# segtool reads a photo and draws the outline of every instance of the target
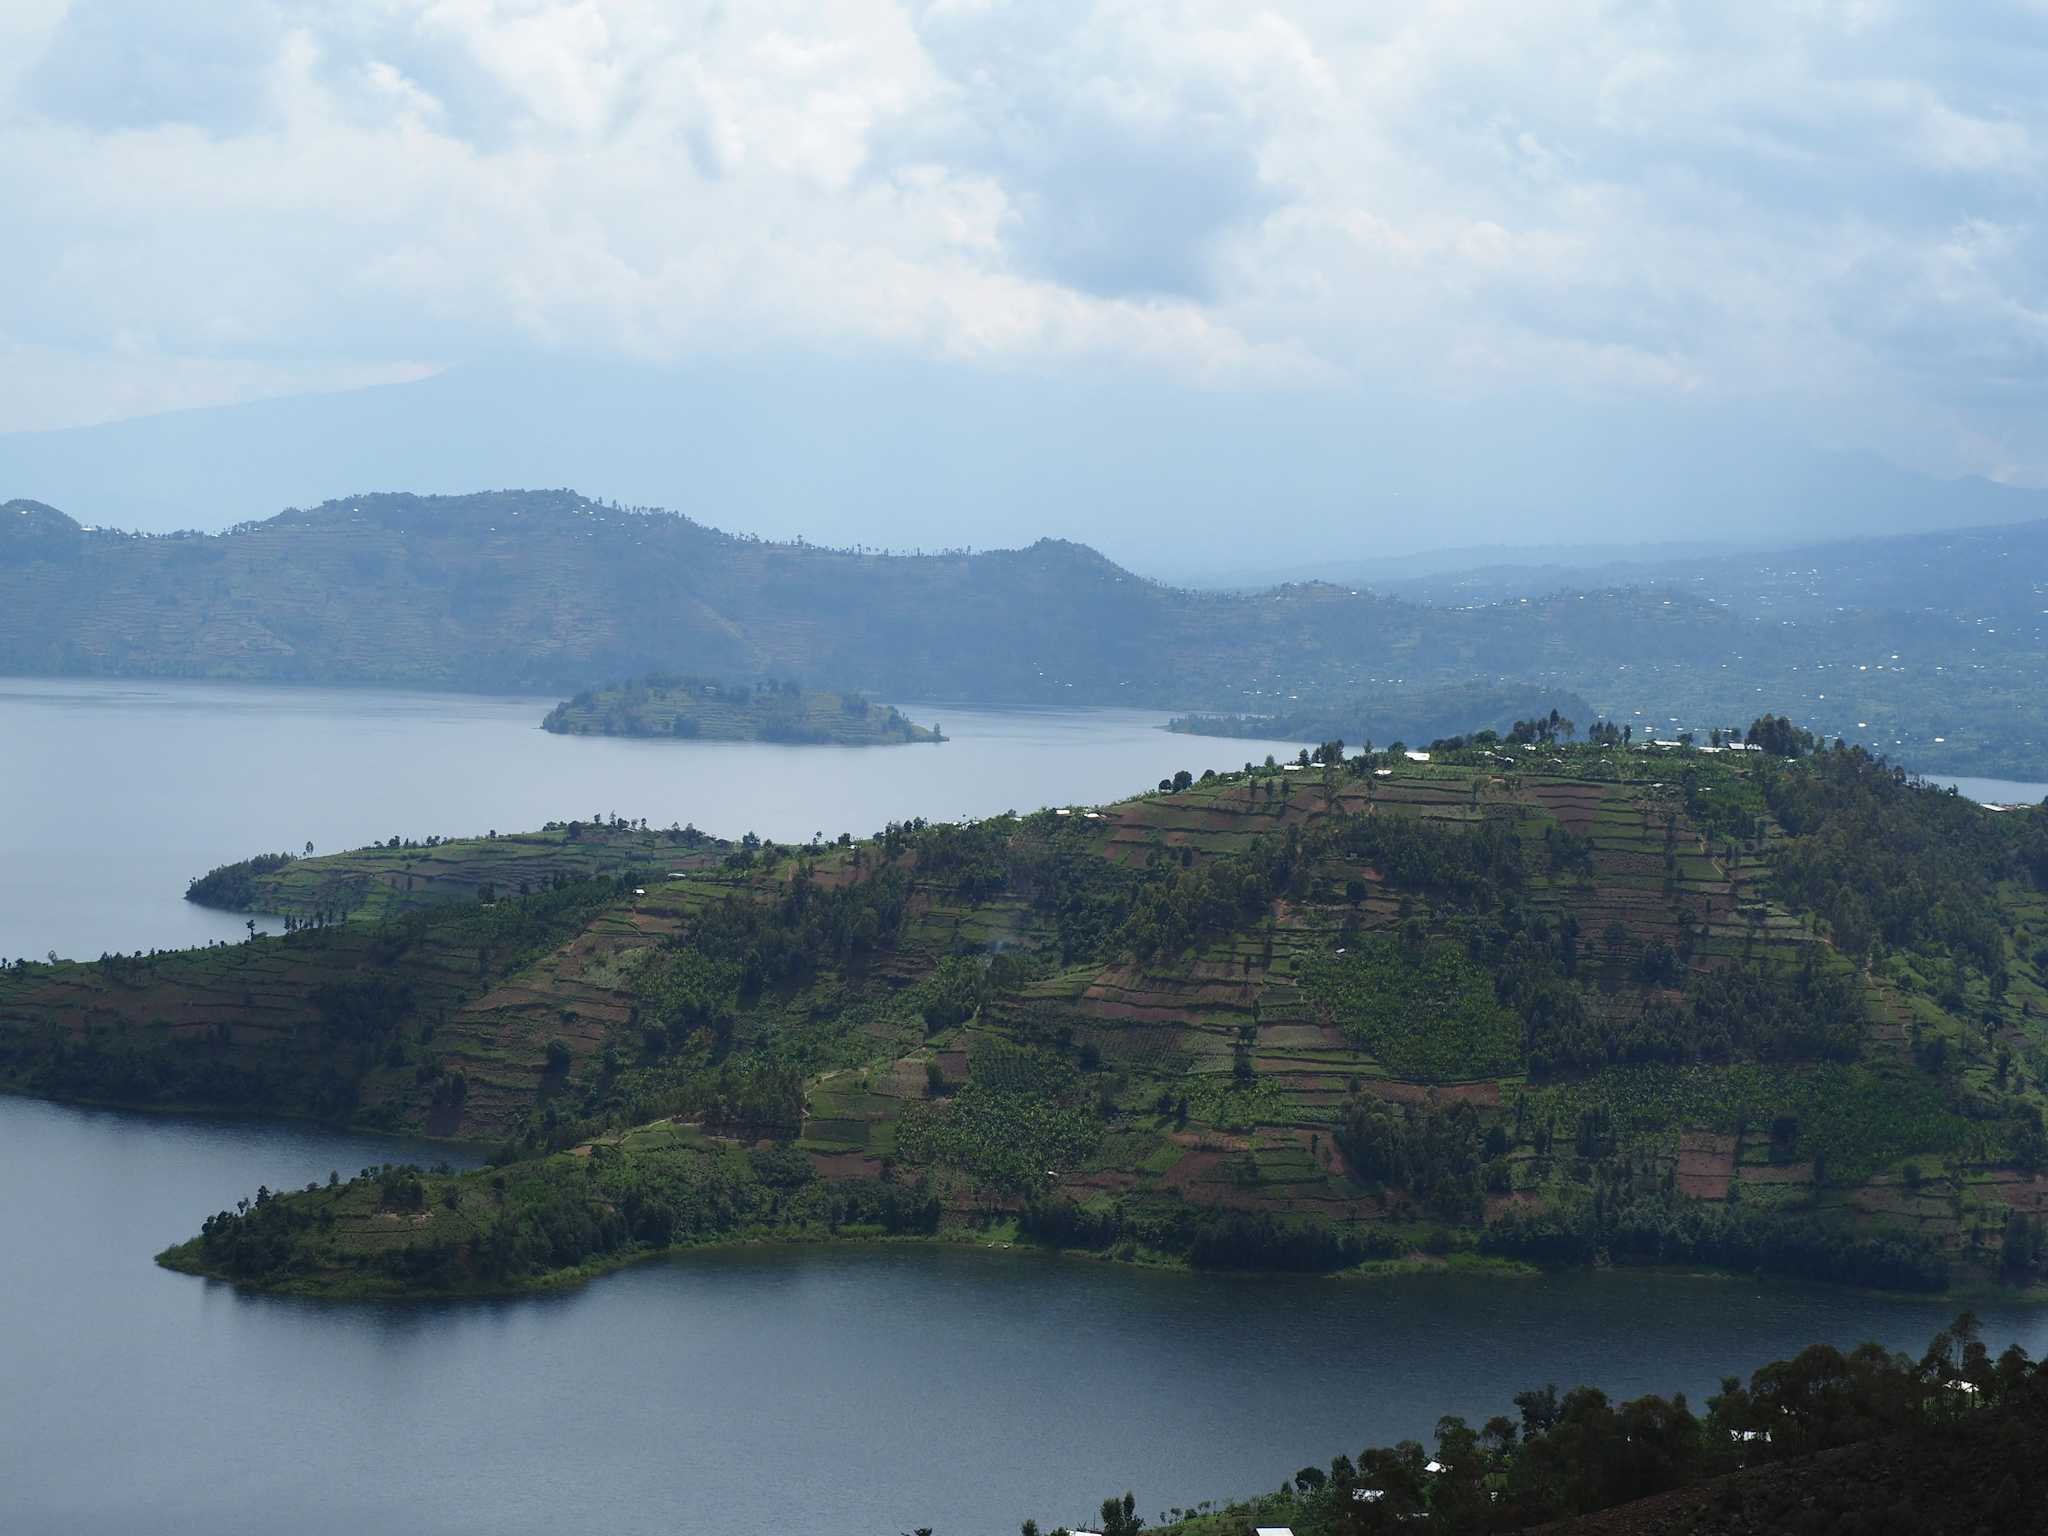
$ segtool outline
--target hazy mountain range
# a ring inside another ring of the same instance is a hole
[[[0,669],[39,673],[201,677],[564,692],[661,668],[864,690],[884,700],[1113,704],[1302,717],[1305,706],[1330,705],[1332,734],[1345,734],[1343,707],[1384,692],[1497,681],[1571,690],[1644,731],[1740,724],[1769,708],[1892,752],[1919,768],[2040,776],[2048,737],[2036,683],[2048,658],[2039,572],[2048,569],[2048,522],[1709,561],[1658,584],[1609,586],[1436,606],[1325,581],[1252,593],[1188,591],[1143,578],[1082,545],[1048,538],[1016,550],[892,555],[730,535],[671,512],[622,509],[567,491],[508,491],[449,498],[384,494],[345,498],[212,535],[146,536],[88,527],[43,503],[16,501],[0,513]]]

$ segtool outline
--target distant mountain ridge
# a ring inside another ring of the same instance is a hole
[[[903,701],[1126,706],[1299,718],[1375,695],[1505,683],[1578,693],[1601,715],[1659,730],[1744,725],[1769,698],[1824,734],[1863,741],[1918,770],[2048,778],[2048,710],[2036,682],[2048,669],[2047,522],[1837,545],[1769,557],[1748,575],[1722,567],[1652,585],[1617,585],[1435,606],[1321,581],[1245,593],[1183,591],[1132,573],[1084,545],[1046,538],[1021,549],[895,554],[730,535],[678,513],[617,507],[562,489],[443,497],[388,493],[341,498],[213,535],[140,535],[87,527],[39,502],[0,508],[0,671],[571,693],[645,673],[680,671],[734,680],[799,677],[807,686]]]
[[[1191,716],[1174,718],[1169,727],[1178,733],[1262,739],[1294,739],[1424,747],[1436,740],[1489,730],[1505,736],[1517,720],[1542,719],[1554,711],[1581,728],[1591,725],[1597,713],[1586,699],[1570,691],[1512,684],[1446,684],[1433,688],[1409,690],[1382,688],[1360,698],[1330,701],[1269,715]]]
[[[0,533],[0,666],[18,671],[561,690],[673,667],[726,676],[795,675],[829,688],[867,688],[891,696],[1034,702],[1233,705],[1304,687],[1363,686],[1387,653],[1412,649],[1429,611],[1346,588],[1302,584],[1251,597],[1175,590],[1128,572],[1086,546],[1047,538],[1023,549],[903,555],[775,543],[724,533],[676,513],[614,507],[563,489],[433,497],[386,493],[344,498],[211,535],[131,536],[38,517],[34,542]],[[1483,670],[1546,645],[1542,635],[1498,641],[1480,631],[1458,637],[1431,671]],[[1596,644],[1599,626],[1640,600],[1619,595],[1593,619],[1574,611],[1538,616],[1567,656]]]

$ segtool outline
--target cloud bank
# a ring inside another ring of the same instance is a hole
[[[1950,7],[1879,0],[1737,0],[1712,8],[1572,0],[1411,0],[1383,5],[842,0],[833,6],[594,0],[194,0],[176,6],[22,0],[0,26],[0,422],[0,430],[73,425],[174,407],[405,378],[514,357],[664,366],[790,350],[1033,373],[1051,387],[1109,362],[1201,388],[1248,394],[1391,390],[1464,404],[1527,397],[1767,413],[1822,447],[1874,448],[1920,468],[2048,484],[2048,245],[2043,233],[2048,4],[2025,0]]]

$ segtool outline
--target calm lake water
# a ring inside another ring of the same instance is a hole
[[[0,1477],[7,1530],[176,1536],[387,1531],[443,1533],[894,1533],[928,1523],[942,1536],[1010,1536],[1024,1516],[1077,1522],[1107,1494],[1134,1487],[1145,1510],[1275,1486],[1304,1462],[1429,1432],[1446,1411],[1482,1421],[1527,1385],[1589,1381],[1622,1395],[1685,1389],[1702,1398],[1719,1379],[1817,1339],[1921,1349],[1954,1305],[1658,1274],[1353,1282],[1146,1273],[1025,1253],[907,1247],[761,1250],[640,1265],[565,1296],[497,1303],[366,1305],[261,1298],[154,1268],[150,1255],[241,1195],[432,1150],[306,1128],[141,1117],[0,1098],[0,1285],[10,1320],[0,1339]],[[1986,1339],[2048,1350],[2048,1312],[1988,1308]]]
[[[1519,1281],[1426,1278],[1361,1283],[1145,1273],[1024,1253],[932,1248],[760,1250],[640,1266],[567,1296],[488,1304],[348,1305],[261,1298],[155,1269],[150,1255],[262,1183],[284,1188],[388,1159],[461,1157],[445,1150],[302,1127],[91,1112],[0,1097],[0,1287],[9,1315],[0,1343],[0,1528],[94,1533],[679,1532],[1013,1533],[1023,1516],[1073,1523],[1128,1485],[1145,1510],[1274,1486],[1305,1462],[1428,1431],[1445,1411],[1483,1420],[1532,1383],[1593,1381],[1617,1393],[1711,1390],[1717,1378],[1818,1339],[1920,1348],[1953,1306],[1673,1275],[1586,1275]],[[240,922],[181,901],[189,876],[254,851],[511,828],[603,811],[787,839],[873,829],[892,817],[968,815],[1121,796],[1177,768],[1234,767],[1266,744],[1166,736],[1155,713],[906,709],[955,736],[943,747],[866,750],[558,739],[534,728],[549,700],[222,686],[34,681],[0,686],[0,953],[89,955],[237,935]],[[2048,1352],[2048,1313],[1994,1309],[1986,1336]]]
[[[391,836],[470,835],[604,813],[688,823],[734,838],[749,830],[779,840],[876,832],[889,819],[974,817],[1049,804],[1102,802],[1149,787],[1174,770],[1235,767],[1280,745],[1167,734],[1164,712],[995,710],[905,704],[913,720],[939,723],[952,740],[934,747],[842,748],[558,737],[537,729],[553,699],[208,684],[0,679],[0,955],[84,957],[242,936],[243,919],[183,902],[187,881],[214,866],[264,851],[351,848]]]
[[[1963,796],[1988,804],[2038,804],[2048,797],[2048,783],[2040,783],[1971,777],[1931,776],[1928,781],[1945,787],[1953,785]]]

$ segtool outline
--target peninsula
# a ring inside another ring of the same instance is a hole
[[[291,924],[383,919],[452,903],[493,903],[600,877],[654,878],[715,864],[731,846],[688,825],[655,830],[614,816],[551,822],[537,832],[501,834],[494,829],[475,837],[393,835],[387,840],[333,855],[278,853],[257,856],[215,868],[189,882],[186,899],[202,906],[286,918]]]
[[[467,1175],[385,1167],[217,1214],[165,1262],[266,1288],[339,1293],[519,1290],[561,1283],[679,1244],[762,1236],[971,1234],[1139,1261],[1304,1270],[1415,1263],[1689,1262],[1904,1289],[2041,1281],[2048,1188],[2042,1061],[2048,1026],[2048,810],[1991,811],[1766,716],[1751,751],[1629,746],[1605,723],[1569,744],[1544,719],[1512,744],[1489,733],[1432,742],[1426,758],[1325,745],[1298,762],[1188,778],[1126,801],[960,824],[895,823],[874,840],[703,848],[700,866],[601,874],[200,950],[76,963],[14,962],[0,978],[0,1083],[16,1091],[108,1102],[285,1113],[496,1144],[498,1167]]]

